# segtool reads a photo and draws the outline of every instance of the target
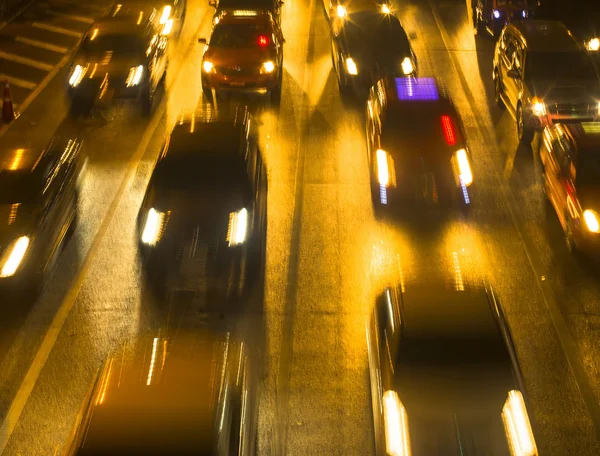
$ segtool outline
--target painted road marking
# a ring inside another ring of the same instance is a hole
[[[50,71],[53,69],[53,65],[48,64],[44,63],[31,59],[13,54],[0,51],[0,58],[11,61],[17,63],[27,65],[39,69],[46,71]]]
[[[65,54],[68,50],[68,48],[60,46],[54,45],[44,42],[24,37],[18,36],[15,39],[15,41],[31,46],[36,47],[54,52]]]
[[[0,74],[0,82],[8,81],[10,85],[12,85],[23,88],[31,90],[35,88],[38,84],[18,78],[3,74]]]
[[[52,16],[62,17],[71,20],[88,24],[92,24],[96,21],[94,20],[96,19],[85,16],[75,15],[64,13],[53,11],[49,9],[44,10],[49,14],[54,15]]]
[[[32,22],[31,25],[33,27],[69,36],[80,38],[83,36],[83,33],[69,29],[44,23],[38,22]]]

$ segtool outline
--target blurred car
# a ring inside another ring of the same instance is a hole
[[[546,194],[555,209],[566,236],[567,244],[570,249],[599,254],[600,248],[600,123],[558,124],[549,126],[544,129],[540,150],[540,158],[542,162]]]
[[[372,198],[375,211],[388,207],[406,210],[410,203],[467,209],[471,202],[469,188],[473,182],[470,153],[467,146],[461,120],[454,106],[440,85],[432,78],[388,78],[380,79],[370,90],[366,112],[366,134]]]
[[[508,108],[516,119],[518,136],[521,141],[530,141],[535,131],[540,131],[546,126],[559,122],[590,121],[598,117],[599,113],[600,85],[598,74],[588,53],[561,22],[546,20],[530,20],[510,23],[503,31],[496,45],[493,63],[493,73],[496,103]]]
[[[516,19],[524,19],[530,17],[531,13],[531,7],[527,0],[472,0],[472,5],[474,30],[476,34],[486,32],[497,38],[500,34],[504,26]]]
[[[78,208],[78,183],[82,166],[80,155],[81,142],[76,139],[70,139],[55,137],[43,150],[20,148],[0,148],[0,295],[13,292],[34,297],[41,291],[45,277],[60,254],[62,245],[75,228]]]
[[[78,417],[74,433],[65,455],[79,456],[138,455],[158,456],[215,455],[255,455],[257,450],[257,388],[256,373],[245,344],[234,340],[229,333],[222,336],[206,331],[200,331],[196,334],[173,337],[140,338],[132,347],[124,345],[109,356],[97,377],[91,393]]]
[[[388,12],[375,9],[348,13],[342,17],[334,17],[331,24],[332,38],[332,62],[337,75],[338,84],[341,92],[346,95],[350,92],[359,93],[367,90],[378,80],[386,75],[397,76],[415,76],[417,71],[417,60],[404,30],[397,17]]]
[[[159,23],[162,27],[161,33],[166,36],[180,36],[184,25],[187,8],[187,0],[119,0],[113,7],[109,14],[110,16],[124,7],[129,7],[135,5],[145,8],[149,6],[154,7],[158,13]]]
[[[112,14],[96,22],[82,40],[68,75],[68,91],[71,101],[71,112],[76,115],[87,113],[95,105],[108,105],[115,99],[128,99],[136,101],[141,107],[143,114],[149,115],[153,109],[155,92],[165,83],[168,62],[167,51],[167,37],[162,34],[164,26],[160,24],[159,12],[152,7],[133,4],[116,5]]]
[[[510,331],[499,303],[492,292],[480,287],[461,286],[451,289],[437,286],[430,281],[387,288],[378,298],[367,327],[367,339],[376,455],[430,456],[436,454],[538,455],[523,393],[520,370]]]
[[[239,10],[260,11],[269,12],[279,25],[281,27],[281,10],[284,2],[280,0],[209,0],[209,5],[215,8],[215,18],[219,18],[224,13],[229,10]]]
[[[600,2],[594,1],[587,1],[565,2],[562,0],[538,0],[535,12],[535,17],[541,19],[552,19],[562,21],[572,34],[579,42],[583,43],[587,50],[597,54],[600,49]]]
[[[208,122],[194,118],[179,122],[174,128],[154,169],[138,217],[139,241],[146,271],[153,282],[167,291],[191,291],[202,296],[234,298],[246,295],[263,275],[265,266],[267,218],[267,173],[259,148],[255,121],[246,111],[239,108],[235,117],[223,115]]]
[[[205,44],[202,62],[202,87],[206,96],[212,98],[212,89],[216,92],[239,92],[266,94],[276,104],[280,102],[283,73],[283,36],[279,26],[270,13],[250,10],[226,10],[214,22],[209,41],[202,37],[198,41]]]
[[[392,14],[393,10],[391,3],[387,0],[323,0],[323,6],[325,14],[331,25],[334,20],[346,18],[350,14],[354,14],[363,11],[380,11],[388,14]]]

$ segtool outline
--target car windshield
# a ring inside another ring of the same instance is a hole
[[[569,79],[597,79],[597,75],[593,65],[587,54],[576,52],[533,52],[528,54],[525,66],[525,78],[530,80],[539,79],[554,79],[558,78]]]
[[[454,339],[444,338],[435,339],[430,338],[401,339],[397,362],[399,366],[403,364],[428,365],[460,365],[489,364],[501,364],[510,363],[510,356],[502,339],[476,339],[468,338],[462,339],[458,338]]]
[[[271,39],[271,34],[263,24],[241,23],[237,24],[227,23],[217,25],[213,31],[210,41],[210,47],[229,48],[252,48],[264,46],[269,46]]]
[[[97,36],[93,40],[91,36],[85,39],[81,46],[81,50],[88,53],[93,54],[103,53],[109,51],[119,55],[134,55],[143,54],[147,47],[144,42],[139,36],[131,34],[108,34]]]
[[[392,53],[408,53],[409,46],[408,39],[398,20],[385,15],[371,12],[362,12],[351,15],[350,19],[346,24],[346,34],[351,48],[368,49],[368,52],[375,53],[379,52]]]

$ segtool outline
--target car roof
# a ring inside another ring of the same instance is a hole
[[[92,410],[79,454],[109,454],[98,451],[109,448],[112,454],[127,454],[122,451],[133,450],[136,455],[143,449],[170,449],[178,454],[177,450],[193,450],[195,454],[208,454],[213,447],[215,423],[223,381],[224,366],[230,346],[228,340],[205,331],[195,335],[168,339],[159,337],[142,339],[131,351],[126,345],[109,358],[96,386],[91,403]]]
[[[406,289],[402,294],[402,315],[403,337],[409,339],[452,339],[456,338],[469,339],[502,339],[496,318],[486,291],[485,287],[471,287],[464,290],[455,290],[433,286],[421,286]]]
[[[562,124],[557,128],[562,128],[567,131],[574,140],[578,149],[598,149],[600,152],[600,122],[583,122],[581,123],[572,123]]]
[[[217,26],[224,23],[227,24],[231,24],[260,23],[266,25],[271,25],[272,17],[270,11],[252,8],[239,9],[237,8],[233,9],[227,8],[222,11],[219,16],[219,21]]]
[[[581,47],[562,22],[555,20],[522,20],[512,22],[511,26],[519,32],[526,42],[528,49],[535,52],[563,52],[580,51]]]
[[[384,80],[385,88],[385,94],[388,102],[394,102],[405,105],[409,103],[417,103],[446,105],[450,103],[449,99],[443,86],[437,82],[435,78],[429,77],[399,77],[397,78],[387,78]]]

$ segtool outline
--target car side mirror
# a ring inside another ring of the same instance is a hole
[[[212,7],[216,7],[216,0],[208,0],[208,5]]]
[[[205,38],[198,38],[198,43],[205,44],[207,44],[207,39]]]
[[[507,76],[514,79],[521,79],[521,73],[519,69],[515,68],[511,68],[507,73]]]

